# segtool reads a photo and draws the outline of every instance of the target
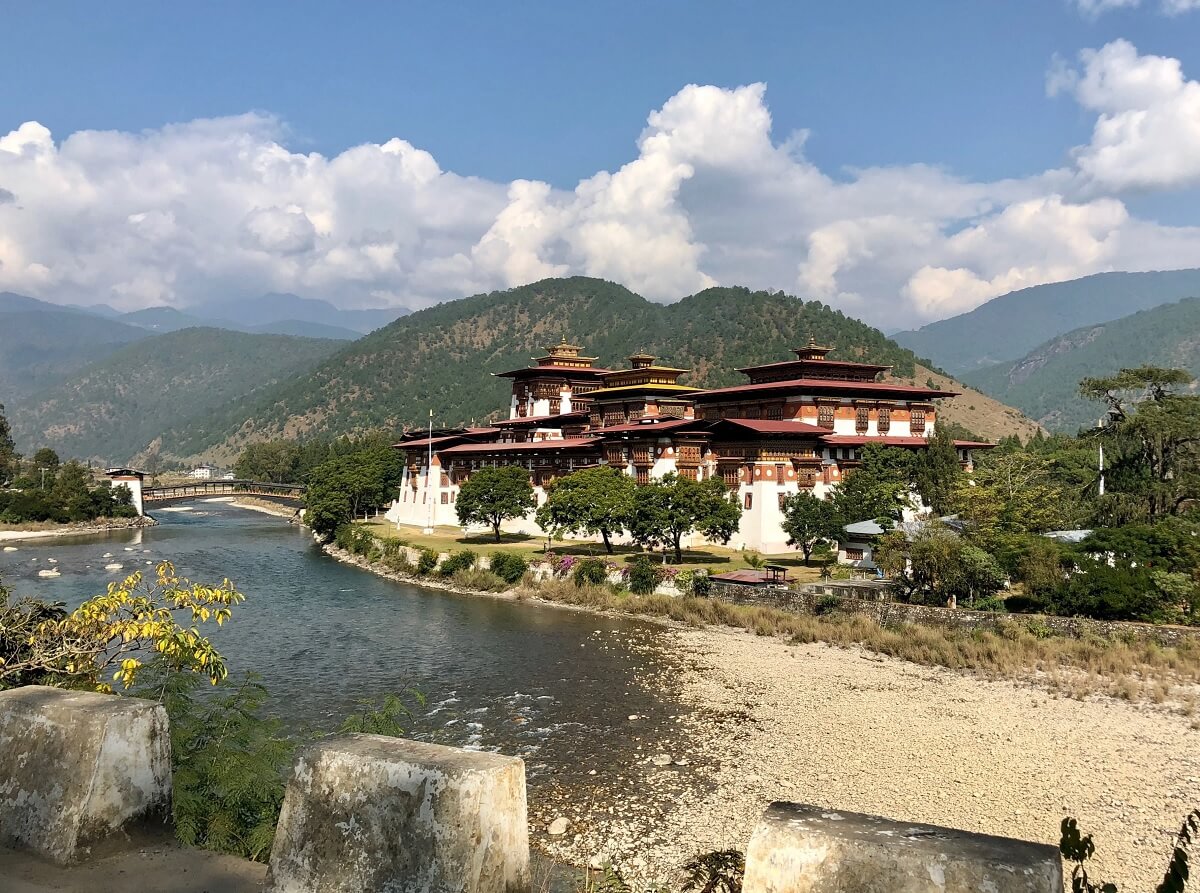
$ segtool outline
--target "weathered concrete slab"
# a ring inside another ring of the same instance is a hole
[[[753,832],[747,852],[744,893],[1017,893],[1062,893],[1062,867],[1057,848],[1046,845],[920,824],[898,822],[878,817],[788,803],[774,803],[768,808]]]
[[[527,813],[524,764],[520,759],[374,735],[349,735],[311,746],[301,754],[287,788],[270,862],[267,887],[277,893],[359,893],[413,891],[424,893],[516,893],[530,889]]]
[[[161,705],[150,701],[94,693],[66,691],[44,686],[31,686],[0,692],[0,845],[31,850],[63,865],[85,858],[94,850],[119,847],[127,840],[126,832],[140,826],[162,826],[170,817],[171,765],[167,715]]]

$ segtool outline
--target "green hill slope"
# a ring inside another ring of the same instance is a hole
[[[511,382],[489,374],[530,365],[531,359],[564,335],[577,340],[607,368],[623,368],[627,355],[645,349],[670,364],[696,371],[685,382],[714,387],[744,381],[736,367],[788,358],[790,348],[805,343],[810,335],[837,348],[833,356],[892,364],[900,377],[917,374],[916,358],[874,329],[816,302],[805,302],[781,293],[753,292],[743,288],[712,288],[670,305],[654,304],[618,285],[595,279],[579,277],[551,280],[447,303],[402,318],[338,351],[309,373],[273,388],[251,403],[228,408],[222,419],[213,419],[208,431],[220,433],[196,452],[216,460],[230,457],[248,440],[316,433],[340,434],[378,427],[395,429],[424,424],[432,407],[438,424],[484,422],[507,410]],[[204,438],[188,431],[187,442],[200,445]]]
[[[1045,342],[1016,362],[1001,364],[967,374],[963,380],[999,400],[1016,407],[1051,430],[1072,431],[1095,422],[1101,411],[1099,404],[1079,398],[1077,388],[1080,378],[1111,375],[1122,368],[1150,365],[1185,368],[1200,377],[1200,299],[1193,298],[1143,311],[1114,321],[1083,327]]]
[[[21,398],[65,379],[94,362],[101,360],[128,344],[150,336],[150,332],[120,322],[69,310],[36,309],[0,313],[0,403],[12,404]]]
[[[112,355],[59,384],[8,407],[17,447],[27,452],[39,446],[51,446],[64,456],[126,462],[156,443],[165,459],[195,452],[187,438],[206,438],[210,419],[223,410],[244,405],[263,390],[310,369],[340,346],[340,342],[276,335],[239,333],[211,328],[192,328],[147,338]],[[180,428],[189,433],[181,438]]]
[[[968,313],[893,335],[893,340],[955,375],[994,364],[1016,361],[1049,339],[1084,327],[1112,321],[1133,313],[1191,297],[1200,297],[1200,268],[1176,271],[1099,274],[1075,280],[1032,287],[997,297]]]

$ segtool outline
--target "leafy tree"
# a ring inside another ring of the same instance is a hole
[[[977,465],[971,480],[960,479],[953,493],[951,506],[968,525],[970,535],[986,547],[995,547],[997,538],[1003,534],[1040,533],[1067,525],[1076,519],[1076,503],[1056,479],[1049,462],[1042,456],[1014,450],[997,450],[994,455],[984,455]]]
[[[0,689],[33,682],[68,687],[112,691],[108,675],[128,689],[137,679],[145,654],[160,654],[176,672],[194,672],[215,684],[226,677],[225,661],[207,638],[201,635],[196,625],[211,619],[221,625],[230,615],[230,608],[244,599],[227,580],[215,588],[177,577],[173,565],[165,561],[157,566],[154,582],[145,582],[140,571],[111,586],[107,593],[88,600],[71,612],[30,599],[10,602],[8,594],[0,589]]]
[[[536,506],[536,500],[527,470],[519,466],[485,467],[473,473],[460,487],[456,502],[456,510],[459,521],[465,526],[476,524],[487,524],[492,527],[496,543],[501,541],[500,527],[503,521],[527,516]]]
[[[947,426],[939,423],[927,447],[916,454],[912,462],[913,483],[918,493],[937,515],[949,514],[952,510],[953,495],[963,475],[953,435]]]
[[[841,525],[876,519],[886,526],[901,520],[903,508],[911,504],[912,456],[908,451],[875,443],[868,443],[863,447],[860,465],[848,474],[835,489],[832,499]]]
[[[252,444],[245,448],[234,464],[234,474],[240,479],[276,483],[294,483],[300,480],[299,468],[300,451],[296,444],[282,439],[268,442]]]
[[[577,471],[553,482],[547,492],[547,499],[536,511],[537,524],[557,538],[567,534],[600,535],[608,554],[614,553],[611,538],[626,528],[632,508],[636,485],[631,477],[610,466],[601,466]]]
[[[305,521],[316,534],[327,539],[340,527],[365,511],[386,504],[394,495],[402,479],[404,467],[402,458],[398,451],[383,443],[372,442],[323,463],[312,471],[305,498]]]
[[[1123,502],[1132,503],[1150,520],[1181,512],[1189,501],[1200,497],[1200,396],[1178,392],[1193,383],[1191,375],[1183,370],[1146,367],[1123,369],[1113,377],[1084,379],[1080,384],[1081,395],[1104,402],[1107,407],[1107,418],[1102,429],[1103,440],[1108,447],[1111,464],[1108,480],[1112,493],[1106,508],[1120,517]]]
[[[698,531],[709,539],[726,544],[739,527],[741,511],[734,494],[729,493],[722,481],[716,478],[695,481],[673,473],[636,488],[629,527],[635,541],[651,547],[660,546],[673,548],[676,562],[682,562],[681,538]]]
[[[786,498],[784,502],[782,528],[788,535],[788,545],[801,548],[806,565],[810,561],[812,552],[817,543],[823,540],[836,540],[841,530],[837,513],[832,502],[816,498],[810,491],[803,490]]]
[[[42,447],[33,454],[31,461],[33,468],[38,473],[39,479],[41,470],[45,470],[47,479],[53,482],[61,464],[60,458],[56,451],[48,447]]]

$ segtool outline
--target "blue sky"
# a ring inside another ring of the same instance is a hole
[[[931,165],[957,181],[990,185],[970,209],[932,212],[911,222],[950,238],[1038,191],[996,186],[1071,167],[1108,105],[1084,102],[1068,88],[1047,96],[1047,74],[1056,64],[1085,75],[1080,53],[1125,41],[1142,57],[1179,60],[1185,85],[1200,75],[1200,11],[1166,15],[1156,0],[999,0],[943,3],[550,3],[490,4],[306,3],[4,3],[7,75],[0,79],[0,135],[37,121],[58,146],[77,131],[117,131],[135,138],[204,119],[237,120],[256,112],[246,130],[293,153],[333,159],[352,147],[398,138],[435,158],[438,170],[505,188],[514,180],[538,181],[551,187],[542,204],[556,209],[579,183],[636,160],[647,117],[691,83],[731,90],[762,83],[771,143],[779,149],[799,130],[808,136],[793,154],[834,183],[855,183],[862,169],[898,172],[915,165]],[[43,247],[27,247],[4,262],[2,236],[21,241],[33,207],[0,204],[0,286],[67,300],[86,293],[118,304],[195,303],[209,290],[277,287],[354,303],[429,303],[473,287],[499,287],[545,269],[631,277],[658,300],[679,297],[691,286],[730,279],[810,293],[868,317],[935,316],[962,309],[987,291],[1047,275],[1153,263],[1193,264],[1192,247],[1129,253],[1129,233],[1103,258],[1011,258],[1028,276],[1005,277],[1003,260],[986,264],[933,251],[922,266],[968,270],[985,285],[964,301],[902,298],[919,269],[871,273],[832,283],[796,272],[814,251],[812,233],[839,222],[836,214],[802,222],[780,217],[780,224],[804,229],[796,242],[776,246],[761,282],[748,260],[755,246],[719,236],[722,190],[771,193],[770,184],[747,185],[742,175],[705,177],[698,173],[675,185],[691,257],[668,250],[653,262],[689,266],[690,275],[665,277],[597,259],[561,233],[536,245],[536,263],[509,263],[507,272],[463,269],[447,261],[470,251],[442,244],[457,234],[468,249],[478,245],[504,206],[474,221],[464,213],[415,248],[401,236],[391,240],[441,263],[417,276],[375,277],[349,269],[344,283],[329,272],[254,271],[249,257],[207,281],[194,268],[147,271],[141,285],[82,270],[58,270]],[[1184,229],[1193,227],[1197,177],[1188,172],[1166,184],[1049,185],[1042,191],[1085,206],[1106,195],[1139,220]],[[267,208],[260,196],[229,229],[266,226],[244,216],[282,208],[269,222],[294,267],[311,240],[292,231],[290,214],[314,222],[313,253],[334,230],[290,187]],[[147,199],[122,219],[166,212]],[[0,163],[0,188],[21,197],[20,191]],[[15,275],[17,260],[47,276]],[[447,269],[445,290],[433,284],[436,269]],[[382,223],[374,218],[357,232],[376,234]],[[874,206],[855,219],[877,219],[882,211]],[[169,212],[178,228],[186,215],[177,207]],[[419,259],[397,264],[412,273]],[[738,205],[733,220],[754,210]]]

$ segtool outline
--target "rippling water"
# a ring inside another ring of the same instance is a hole
[[[227,575],[247,597],[224,629],[211,628],[211,635],[228,660],[232,677],[250,670],[261,675],[271,694],[273,708],[295,729],[333,730],[361,699],[375,699],[411,684],[426,695],[429,709],[420,735],[453,744],[499,750],[525,756],[531,780],[552,775],[563,781],[602,762],[619,761],[631,743],[629,714],[639,714],[639,738],[679,709],[642,683],[661,670],[656,654],[660,630],[652,625],[488,598],[453,595],[389,581],[338,563],[316,549],[308,532],[281,519],[220,504],[196,502],[191,511],[157,511],[158,527],[93,536],[16,542],[17,552],[0,552],[0,578],[16,592],[75,604],[138,567],[149,571],[157,560],[171,559],[181,574],[208,583]],[[38,577],[38,569],[59,568],[59,578]],[[109,571],[103,566],[116,562],[124,567]]]

